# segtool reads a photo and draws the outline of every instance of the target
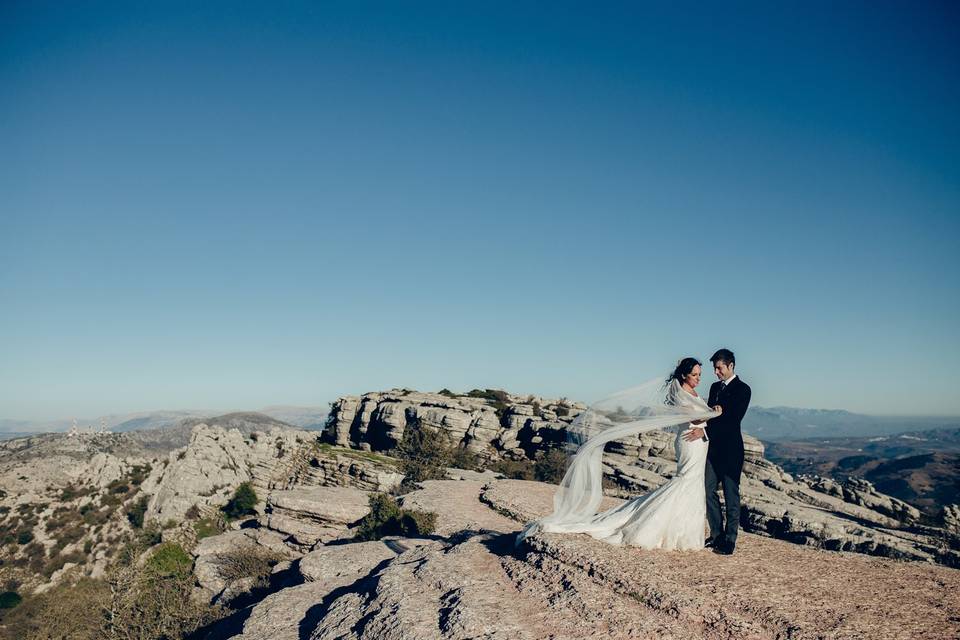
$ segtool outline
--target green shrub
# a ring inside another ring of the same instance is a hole
[[[160,545],[150,556],[145,565],[150,575],[164,577],[185,577],[190,575],[193,563],[192,558],[179,544],[167,542]]]
[[[455,398],[458,396],[449,390],[450,389],[445,388],[438,392],[440,396],[441,395],[451,398]]]
[[[369,495],[369,503],[371,510],[362,520],[354,538],[361,541],[377,540],[385,536],[423,537],[434,532],[436,524],[436,514],[411,510],[402,509],[396,501],[387,494],[377,493]]]
[[[30,530],[22,530],[17,533],[16,542],[21,545],[26,545],[30,543],[34,538],[34,533]]]
[[[239,485],[230,501],[221,509],[228,519],[234,519],[255,513],[255,507],[258,501],[258,497],[250,482],[244,482]]]
[[[399,470],[405,475],[403,483],[405,488],[411,488],[414,484],[426,480],[446,478],[446,469],[450,464],[452,457],[452,448],[446,433],[437,430],[425,428],[418,422],[407,427],[395,452],[396,457],[400,458]]]
[[[130,523],[134,528],[139,529],[143,527],[145,513],[147,509],[149,500],[147,496],[143,496],[137,500],[126,508],[125,513]]]
[[[542,458],[534,463],[533,474],[535,480],[555,484],[559,484],[565,474],[568,464],[568,458],[560,449],[550,449]]]
[[[11,609],[17,606],[22,601],[22,597],[14,591],[7,591],[0,594],[0,609]]]

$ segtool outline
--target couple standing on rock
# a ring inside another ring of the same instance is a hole
[[[695,392],[701,376],[701,362],[691,357],[681,359],[665,384],[661,380],[620,391],[598,402],[578,416],[569,430],[579,447],[555,495],[553,514],[527,525],[519,535],[518,541],[537,531],[583,533],[612,544],[626,544],[646,549],[691,550],[707,547],[720,554],[733,554],[739,529],[740,499],[739,485],[745,455],[740,425],[750,403],[751,388],[736,375],[734,353],[721,348],[711,358],[718,381],[711,386],[707,402]],[[657,429],[673,429],[676,433],[677,475],[652,492],[634,498],[604,512],[596,513],[602,499],[602,456],[605,443]],[[717,489],[722,486],[725,509],[721,509]],[[703,541],[705,517],[709,526],[709,537]]]

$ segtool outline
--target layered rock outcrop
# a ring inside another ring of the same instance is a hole
[[[324,434],[327,441],[342,447],[351,447],[375,451],[392,449],[402,440],[404,431],[413,424],[441,430],[449,435],[451,442],[489,459],[504,457],[523,459],[546,443],[565,441],[565,431],[577,414],[587,407],[581,403],[527,396],[516,396],[500,391],[490,391],[473,396],[444,393],[428,393],[405,390],[393,390],[339,398],[333,405]]]

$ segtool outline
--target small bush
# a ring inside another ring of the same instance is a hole
[[[481,465],[480,458],[473,452],[464,447],[453,447],[449,462],[449,466],[461,469],[472,470],[478,470]]]
[[[144,481],[151,471],[152,469],[151,465],[148,464],[144,465],[135,465],[130,472],[130,483],[135,486],[139,486]]]
[[[258,501],[258,497],[250,482],[245,482],[240,484],[236,490],[234,495],[226,505],[221,509],[228,519],[234,519],[255,513],[255,507]]]
[[[0,609],[12,609],[22,602],[22,597],[14,591],[8,591],[6,592],[0,593]]]
[[[127,507],[125,513],[130,523],[135,528],[140,530],[143,526],[145,513],[147,509],[149,500],[147,496],[143,496]]]
[[[254,588],[267,586],[273,567],[285,558],[281,555],[265,549],[257,548],[251,548],[220,555],[216,559],[219,575],[228,581],[250,577],[256,578]]]
[[[441,395],[451,398],[455,398],[458,396],[446,388],[444,388],[438,392],[440,396]]]
[[[370,494],[369,501],[371,512],[362,519],[354,539],[362,541],[377,540],[385,536],[423,537],[434,532],[436,524],[436,514],[411,510],[402,509],[396,501],[388,495],[382,493]]]
[[[452,456],[452,448],[445,433],[440,431],[423,427],[418,422],[407,427],[404,432],[403,437],[396,450],[396,457],[400,458],[399,470],[405,475],[403,483],[406,488],[410,488],[417,482],[434,479],[442,479],[446,477],[446,469],[450,464]]]
[[[32,531],[28,530],[21,530],[17,535],[16,540],[18,544],[22,545],[26,545],[33,541],[34,535]]]
[[[549,449],[542,459],[538,460],[534,463],[533,474],[535,480],[555,484],[559,484],[565,474],[568,464],[568,458],[560,449]]]
[[[198,520],[200,517],[200,511],[197,505],[193,504],[185,513],[185,517],[189,520]]]

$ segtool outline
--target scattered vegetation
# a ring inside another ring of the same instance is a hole
[[[0,608],[0,624],[4,627],[5,637],[27,640],[55,638],[68,638],[72,640],[91,640],[105,637],[102,631],[104,605],[109,602],[109,588],[104,581],[83,578],[74,584],[61,584],[42,594],[32,595],[21,598],[13,608]],[[115,638],[120,636],[105,636]]]
[[[433,533],[436,526],[436,514],[428,512],[402,509],[394,498],[384,493],[376,493],[369,496],[370,513],[365,516],[358,527],[355,539],[359,541],[377,540],[385,536],[424,537]]]
[[[560,449],[550,449],[543,457],[535,461],[525,460],[516,461],[512,460],[500,460],[488,465],[490,469],[499,472],[512,479],[533,480],[556,484],[560,482],[565,474],[569,459]]]
[[[255,513],[254,508],[258,501],[258,497],[250,482],[244,482],[239,485],[234,494],[234,495],[222,509],[226,517],[231,520]]]
[[[466,395],[469,397],[486,399],[492,402],[497,416],[502,419],[509,405],[509,398],[508,393],[502,390],[492,389],[479,390],[481,389],[473,389]]]
[[[96,489],[90,486],[84,487],[77,487],[72,484],[68,484],[59,494],[59,500],[66,502],[96,493]]]

